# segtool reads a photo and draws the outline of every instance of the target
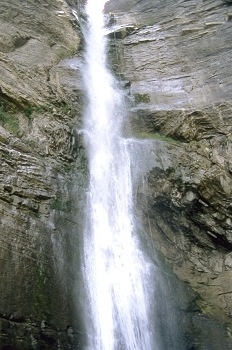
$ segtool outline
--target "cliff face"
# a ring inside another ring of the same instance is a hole
[[[194,1],[140,1],[127,0],[107,2],[106,11],[113,13],[116,21],[109,29],[111,44],[109,49],[114,70],[131,96],[131,123],[134,136],[149,140],[149,170],[147,174],[147,185],[140,186],[137,199],[139,208],[143,211],[144,224],[148,227],[155,245],[177,276],[196,292],[196,303],[198,307],[193,314],[192,329],[196,326],[196,317],[200,316],[198,335],[194,342],[194,349],[216,349],[221,346],[224,350],[231,347],[232,279],[232,239],[231,208],[232,192],[231,157],[232,141],[231,137],[232,119],[231,97],[232,89],[231,81],[232,47],[231,43],[232,13],[230,2],[192,0]],[[223,329],[220,337],[214,327],[217,337],[210,340],[202,331],[206,324],[206,320],[220,320]]]
[[[83,175],[85,168],[81,141],[74,128],[78,123],[81,109],[82,90],[78,56],[75,60],[71,59],[81,48],[81,35],[78,22],[69,5],[63,0],[33,1],[0,1],[0,156],[1,160],[0,211],[0,349],[45,349],[70,348],[76,336],[73,330],[78,330],[78,325],[73,325],[73,314],[76,307],[72,287],[76,284],[73,269],[78,269],[78,258],[73,253],[77,247],[79,227],[78,214],[81,204],[81,191],[79,191],[78,205],[76,198],[71,198],[73,189],[84,188]]]
[[[171,291],[174,305],[178,305],[179,326],[184,329],[186,349],[229,349],[231,345],[232,324],[231,320],[232,308],[232,215],[231,206],[232,158],[231,59],[231,39],[232,11],[229,1],[118,0],[107,3],[106,11],[114,13],[116,23],[109,28],[111,61],[115,72],[130,96],[131,125],[135,137],[147,139],[144,158],[147,163],[147,182],[139,185],[137,197],[138,211],[143,213],[143,221],[150,235],[150,241],[164,258],[165,262],[178,277]],[[81,138],[75,130],[80,124],[81,109],[83,104],[83,90],[80,72],[81,63],[82,35],[77,18],[78,2],[70,0],[13,0],[9,3],[0,0],[0,155],[1,159],[0,208],[0,349],[71,349],[79,346],[82,328],[76,316],[79,306],[75,301],[82,295],[81,284],[77,279],[80,264],[79,251],[87,173],[84,149]]]

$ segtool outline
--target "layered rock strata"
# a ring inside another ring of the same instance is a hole
[[[77,249],[80,226],[77,215],[82,209],[82,198],[85,185],[84,174],[86,170],[83,147],[80,137],[75,130],[80,120],[82,100],[82,87],[80,69],[81,60],[77,56],[82,46],[82,36],[79,25],[78,8],[74,7],[74,2],[59,0],[22,1],[0,1],[0,151],[1,166],[0,177],[0,264],[1,268],[0,281],[0,349],[70,349],[80,342],[79,326],[76,317],[76,296],[73,291],[78,289],[76,278],[79,262],[78,253],[73,254]],[[79,195],[72,198],[73,191]]]
[[[192,315],[202,317],[202,328],[192,345],[194,349],[226,349],[232,346],[231,336],[232,324],[231,319],[232,309],[231,260],[232,256],[231,223],[232,178],[231,173],[231,148],[232,108],[231,104],[232,80],[230,67],[232,63],[231,26],[232,10],[229,2],[219,1],[145,1],[129,1],[108,2],[105,10],[114,14],[116,23],[108,28],[108,34],[111,39],[110,53],[115,72],[130,95],[132,136],[148,140],[149,148],[149,168],[146,176],[148,184],[139,186],[138,193],[138,207],[142,208],[144,221],[156,248],[160,251],[177,276],[196,292],[196,308]],[[218,337],[213,340],[201,335],[206,319],[215,320],[221,324],[221,332],[212,326]]]
[[[173,285],[168,296],[174,299],[173,306],[178,315],[179,325],[183,330],[186,349],[229,349],[231,345],[232,324],[231,281],[232,266],[231,161],[231,61],[231,13],[230,1],[211,0],[173,1],[120,0],[108,2],[106,10],[114,15],[113,25],[108,28],[111,44],[110,50],[113,67],[122,85],[127,89],[131,111],[132,134],[135,138],[149,140],[145,142],[147,149],[144,155],[147,165],[146,181],[138,186],[137,202],[149,235],[150,248],[160,252],[165,262],[175,274],[182,282],[164,277]],[[76,316],[79,305],[75,305],[75,300],[81,300],[82,290],[78,275],[80,261],[78,251],[81,241],[79,237],[83,218],[87,172],[82,140],[75,130],[80,123],[81,108],[83,103],[83,89],[80,76],[82,39],[77,12],[77,1],[52,0],[22,1],[0,2],[1,11],[0,60],[0,125],[1,178],[0,191],[0,262],[1,266],[0,287],[0,348],[5,349],[68,349],[80,347],[82,341],[81,326]]]

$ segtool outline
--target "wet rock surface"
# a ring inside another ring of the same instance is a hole
[[[232,324],[231,320],[232,296],[231,273],[231,203],[232,199],[231,152],[231,137],[232,117],[231,95],[232,91],[230,67],[232,63],[231,26],[231,2],[221,1],[137,1],[129,0],[106,3],[106,12],[113,12],[117,23],[110,27],[111,44],[109,51],[115,74],[119,76],[122,85],[130,95],[132,135],[150,145],[142,158],[149,158],[145,181],[138,186],[137,201],[151,240],[177,276],[196,292],[195,307],[187,312],[189,320],[187,328],[186,349],[227,349],[232,346],[231,335]],[[134,26],[134,30],[123,36],[117,34],[120,27]],[[206,336],[208,330],[215,334],[213,338]]]

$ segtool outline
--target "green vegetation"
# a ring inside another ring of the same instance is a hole
[[[70,212],[72,209],[72,202],[73,201],[69,200],[65,203],[65,210],[66,212]]]
[[[33,213],[36,218],[40,218],[41,217],[40,213],[36,212],[33,212]]]
[[[33,112],[33,109],[29,107],[27,108],[25,108],[24,113],[27,118],[29,119],[33,118],[31,116]]]
[[[41,297],[37,295],[35,295],[35,305],[38,306],[41,304]]]
[[[64,115],[74,117],[76,112],[71,108],[70,107],[68,104],[65,103],[61,105],[61,113]]]
[[[173,139],[170,137],[165,136],[158,133],[142,132],[132,131],[132,136],[136,138],[145,139],[151,139],[163,141],[175,143],[181,143],[180,141]]]
[[[24,113],[26,117],[30,120],[33,119],[33,114],[41,114],[46,112],[50,110],[49,109],[47,106],[39,106],[37,107],[27,107],[24,109]]]
[[[34,149],[36,145],[36,142],[34,140],[30,140],[29,142],[28,140],[28,145],[32,148]]]
[[[9,131],[9,132],[16,133],[19,131],[19,124],[17,116],[15,112],[13,111],[4,111],[6,110],[2,107],[4,106],[0,106],[0,125]]]
[[[60,48],[58,51],[58,56],[60,60],[61,60],[72,57],[73,56],[74,56],[77,50],[77,48],[76,47],[72,47],[67,49],[63,48]]]
[[[36,107],[33,107],[33,112],[36,114],[41,114],[49,111],[49,107],[47,106],[40,106]]]
[[[9,110],[5,108],[5,106],[0,104],[0,126],[4,127],[7,131],[17,134],[20,130],[18,117],[17,114],[21,111],[19,110],[9,109]],[[47,106],[40,106],[38,107],[26,107],[23,111],[24,115],[30,120],[32,120],[34,115],[44,113],[50,110]],[[34,147],[33,143],[31,143],[30,147],[34,148]]]
[[[149,103],[150,101],[150,96],[147,94],[135,94],[134,96],[135,100],[135,104],[144,103]]]
[[[66,173],[70,172],[72,168],[72,166],[67,164],[65,164],[63,168]]]
[[[40,317],[43,317],[46,321],[48,313],[47,312],[49,308],[50,303],[49,298],[49,294],[47,288],[47,284],[46,282],[50,279],[49,276],[46,266],[41,264],[40,266],[35,266],[34,275],[35,288],[34,295],[34,304],[40,315]],[[44,311],[46,308],[46,312]]]
[[[58,200],[54,200],[51,205],[51,208],[59,211],[64,211],[64,207],[62,201],[61,201],[57,199]]]
[[[58,211],[66,212],[70,212],[72,208],[72,201],[70,200],[65,201],[67,202],[62,202],[61,200],[57,199],[55,200],[51,203],[51,208]]]
[[[40,106],[26,107],[23,111],[24,115],[29,119],[33,119],[36,115],[40,115],[48,112],[52,113],[52,107],[44,105],[45,106]],[[57,106],[57,112],[62,114],[71,116],[75,116],[75,112],[68,104],[64,103],[63,103]]]

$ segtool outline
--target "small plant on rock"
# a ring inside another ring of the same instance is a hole
[[[4,111],[6,110],[2,107],[4,106],[0,106],[0,125],[10,132],[15,133],[17,133],[19,130],[19,124],[17,116],[13,111]]]

